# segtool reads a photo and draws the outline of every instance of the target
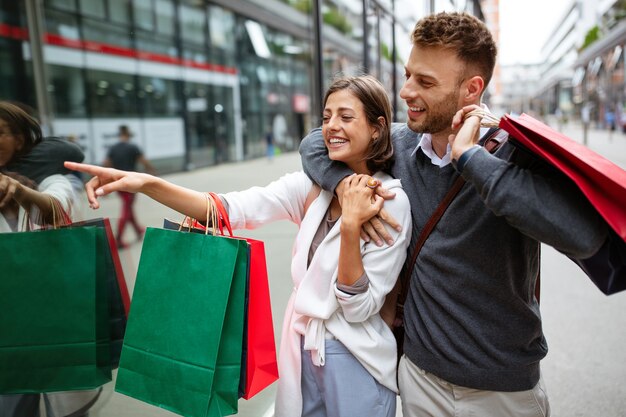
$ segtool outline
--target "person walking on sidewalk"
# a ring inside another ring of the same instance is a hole
[[[130,143],[132,135],[127,125],[120,125],[118,132],[119,142],[112,146],[109,150],[103,166],[128,171],[135,171],[137,167],[137,163],[141,163],[145,171],[155,176],[156,171],[151,163],[146,159],[141,150],[137,145]],[[117,234],[116,238],[117,244],[120,249],[126,248],[129,245],[123,241],[123,236],[127,223],[131,223],[139,241],[144,234],[144,227],[139,225],[134,212],[135,194],[123,191],[119,191],[118,193],[122,201],[121,214],[118,223]]]
[[[392,129],[395,159],[391,174],[401,180],[410,201],[413,224],[411,252],[430,217],[460,175],[466,181],[421,248],[414,264],[404,308],[404,351],[399,364],[398,374],[403,417],[469,417],[524,417],[550,415],[549,402],[541,376],[540,362],[547,352],[538,301],[534,294],[539,267],[540,241],[574,258],[584,259],[598,252],[607,235],[607,226],[572,182],[558,171],[513,145],[504,131],[492,138],[502,144],[493,155],[478,144],[479,136],[488,137],[486,129],[481,132],[479,117],[466,115],[480,107],[482,96],[492,76],[496,60],[496,45],[486,25],[475,17],[465,13],[440,13],[425,17],[416,24],[411,37],[413,45],[405,70],[405,82],[399,94],[408,107],[407,124],[395,124]],[[304,171],[324,189],[342,191],[342,181],[351,174],[349,167],[328,158],[320,130],[316,129],[301,143]],[[375,233],[373,240],[387,240]]]

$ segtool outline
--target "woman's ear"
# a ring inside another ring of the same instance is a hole
[[[375,141],[376,140],[380,137],[381,132],[385,127],[386,125],[385,118],[381,116],[377,118],[377,124],[373,126],[372,137]]]

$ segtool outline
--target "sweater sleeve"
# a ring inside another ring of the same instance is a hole
[[[503,216],[508,223],[530,237],[552,246],[567,255],[575,258],[584,259],[597,252],[607,236],[607,226],[573,182],[557,170],[519,149],[518,161],[523,158],[523,164],[506,161],[488,153],[485,149],[480,149],[468,159],[462,174],[465,179],[475,186],[486,205],[490,209],[498,216]],[[512,153],[513,145],[507,142],[497,154],[503,151]]]
[[[412,229],[410,205],[407,195],[399,188],[395,188],[396,197],[385,202],[385,207],[389,212],[402,226],[402,231],[398,232],[394,230],[390,231],[395,242],[392,246],[385,245],[379,247],[372,243],[366,243],[363,253],[363,265],[370,284],[366,291],[362,293],[352,295],[340,290],[335,284],[335,293],[347,322],[363,322],[373,315],[378,314],[385,300],[386,295],[393,289],[407,255],[407,248],[410,242]]]
[[[325,190],[333,192],[341,180],[354,172],[344,164],[330,159],[323,139],[321,128],[316,128],[309,133],[302,141],[299,148],[304,171],[309,178]]]
[[[231,224],[234,229],[254,229],[268,223],[281,220],[289,220],[299,225],[303,216],[304,203],[308,193],[313,184],[302,171],[284,175],[284,176],[264,187],[256,186],[243,191],[232,192],[220,195],[227,204]]]

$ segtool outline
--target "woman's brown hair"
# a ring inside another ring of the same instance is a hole
[[[7,124],[11,134],[18,138],[22,139],[23,143],[21,149],[12,156],[11,162],[30,152],[34,146],[41,142],[42,138],[42,133],[41,128],[37,120],[16,104],[5,101],[0,101],[0,119]]]

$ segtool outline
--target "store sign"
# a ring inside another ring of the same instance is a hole
[[[292,98],[293,110],[297,113],[308,113],[310,109],[310,99],[308,95],[300,94],[294,94]]]

